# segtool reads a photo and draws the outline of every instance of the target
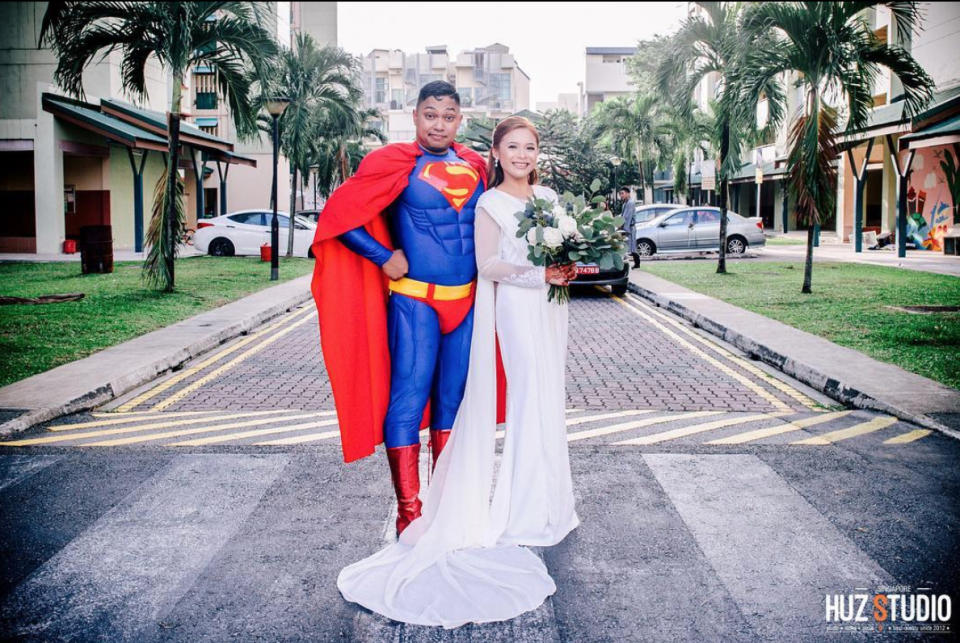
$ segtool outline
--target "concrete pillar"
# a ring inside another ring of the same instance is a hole
[[[52,91],[53,88],[39,83],[36,95],[36,107],[37,121],[34,154],[34,178],[36,234],[36,250],[38,254],[61,253],[65,234],[63,160],[63,153],[60,147],[60,142],[63,138],[62,128],[53,115],[42,109],[41,96],[44,91]]]

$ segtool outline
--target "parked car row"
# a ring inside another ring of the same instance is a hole
[[[193,238],[194,247],[198,250],[214,256],[259,255],[261,245],[271,243],[271,233],[272,211],[260,210],[244,210],[213,218],[200,220]],[[316,222],[298,213],[294,219],[294,255],[301,257],[312,257],[311,245],[316,227]],[[289,218],[286,212],[278,212],[279,232],[278,246],[284,250],[287,246],[288,240]]]
[[[635,225],[637,252],[640,256],[651,256],[657,253],[679,253],[719,251],[721,208],[709,206],[674,206],[670,210],[655,215],[644,221],[638,221]],[[757,247],[765,245],[762,219],[758,217],[746,218],[728,209],[726,252],[730,254],[742,254],[751,246]]]

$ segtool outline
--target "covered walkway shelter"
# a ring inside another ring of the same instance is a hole
[[[78,239],[80,227],[88,225],[111,225],[115,248],[143,251],[146,225],[154,202],[154,188],[165,171],[168,144],[165,114],[140,108],[118,100],[104,99],[96,103],[85,102],[50,93],[42,93],[41,110],[53,117],[39,120],[35,154],[41,155],[33,187],[36,195],[34,212],[36,241],[32,252],[60,251],[64,239]],[[215,137],[181,120],[181,167],[185,185],[187,227],[195,228],[197,218],[226,211],[225,189],[229,167],[236,164],[256,166],[255,160],[234,154],[232,142]],[[204,175],[212,172],[211,163],[216,166],[220,176],[219,203],[205,203]]]
[[[881,232],[896,231],[898,256],[905,257],[907,242],[920,250],[939,250],[944,208],[955,208],[956,197],[951,196],[947,178],[938,167],[946,152],[956,159],[956,155],[941,136],[945,134],[920,135],[926,130],[960,113],[960,87],[954,87],[935,94],[931,107],[912,118],[906,118],[903,100],[872,110],[866,127],[843,135],[838,140],[841,153],[840,183],[838,197],[838,213],[842,218],[837,227],[843,241],[853,240],[855,252],[862,252],[864,231]],[[937,141],[928,145],[919,144],[924,140]]]

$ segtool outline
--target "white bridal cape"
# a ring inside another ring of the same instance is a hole
[[[397,621],[450,628],[465,624],[507,620],[537,607],[557,589],[540,557],[522,545],[547,546],[560,542],[579,522],[575,511],[566,439],[564,374],[567,343],[567,306],[548,302],[542,267],[533,267],[527,259],[527,240],[515,238],[518,222],[514,213],[523,209],[525,202],[493,188],[482,195],[477,205],[476,241],[479,272],[474,312],[474,325],[465,393],[448,442],[440,457],[424,500],[422,516],[410,524],[395,543],[341,571],[337,583],[343,597]],[[504,445],[492,500],[490,494],[495,465],[496,429],[495,329],[498,336],[508,384]],[[547,187],[534,186],[536,196],[556,201],[556,194]]]

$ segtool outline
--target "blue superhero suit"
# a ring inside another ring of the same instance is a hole
[[[472,331],[473,284],[477,274],[474,244],[475,205],[484,188],[477,171],[450,150],[441,155],[424,150],[411,172],[408,185],[394,202],[390,210],[391,232],[396,248],[404,251],[410,268],[405,278],[392,283],[387,313],[388,341],[391,358],[390,400],[384,424],[384,437],[387,448],[407,446],[419,443],[419,430],[425,404],[431,400],[431,430],[442,431],[451,429],[464,392]],[[338,236],[345,246],[381,267],[393,253],[374,239],[362,226]]]

